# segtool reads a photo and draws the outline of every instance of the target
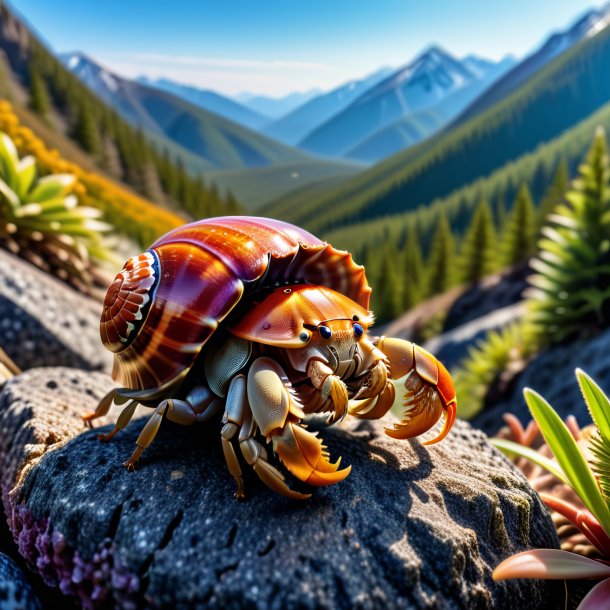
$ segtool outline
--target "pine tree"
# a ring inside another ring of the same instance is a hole
[[[422,296],[423,266],[422,254],[416,229],[414,224],[410,224],[407,230],[403,258],[404,263],[402,301],[402,307],[405,311],[410,309],[421,300]]]
[[[378,297],[376,300],[377,308],[376,313],[378,321],[383,323],[391,321],[403,313],[402,300],[402,294],[403,288],[401,277],[400,259],[396,247],[391,243],[383,249],[379,272],[378,289]]]
[[[610,248],[608,240],[610,233],[610,164],[605,133],[599,127],[585,162],[579,167],[579,175],[566,195],[564,202],[555,209],[556,220],[543,229],[543,237],[540,242],[540,255],[530,263],[536,274],[529,279],[531,287],[528,291],[529,313],[541,344],[555,344],[570,338],[591,334],[610,325]]]
[[[99,130],[90,107],[87,101],[82,101],[79,106],[77,117],[73,132],[73,136],[82,148],[86,151],[95,155],[100,152],[100,137]]]
[[[523,183],[517,194],[502,241],[502,264],[507,265],[513,265],[530,257],[536,251],[536,216],[532,199],[527,185]]]
[[[47,117],[49,110],[49,95],[44,81],[36,64],[30,65],[29,84],[30,98],[29,105],[32,110],[44,118]]]
[[[538,221],[540,226],[546,225],[548,216],[553,213],[555,209],[564,199],[567,190],[569,186],[569,172],[567,163],[564,157],[561,157],[557,165],[553,179],[540,203],[539,210],[539,216]]]
[[[426,268],[427,283],[426,292],[429,296],[441,293],[447,290],[450,286],[455,284],[454,269],[454,256],[455,252],[454,239],[445,213],[441,210],[438,216],[438,220],[431,247],[430,254]]]
[[[460,259],[460,281],[467,283],[473,283],[479,281],[493,270],[496,265],[495,251],[496,247],[496,236],[491,213],[488,203],[483,200],[479,204],[474,214],[462,245]]]

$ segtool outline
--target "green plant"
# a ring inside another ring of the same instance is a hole
[[[77,198],[71,191],[76,179],[72,174],[53,174],[39,178],[37,174],[36,160],[32,155],[20,159],[15,146],[10,137],[3,133],[0,136],[0,245],[31,262],[39,267],[81,287],[91,283],[96,263],[114,258],[104,244],[102,235],[112,227],[98,219],[102,213],[94,208],[79,206]]]
[[[609,326],[610,319],[610,166],[605,135],[602,129],[598,129],[586,161],[579,167],[579,175],[566,196],[566,203],[559,205],[550,217],[551,225],[543,229],[539,256],[530,263],[536,273],[529,279],[530,287],[527,293],[529,304],[528,316],[536,329],[541,346],[558,343]]]
[[[586,448],[579,447],[570,430],[544,398],[529,388],[524,391],[525,399],[530,411],[555,459],[551,460],[516,442],[493,438],[492,443],[507,454],[528,459],[545,469],[571,487],[587,509],[581,509],[573,504],[546,494],[542,498],[548,505],[572,522],[598,551],[602,559],[598,561],[571,552],[554,549],[539,549],[519,553],[505,560],[494,570],[493,579],[498,580],[521,578],[568,579],[597,578],[604,579],[592,589],[579,606],[579,610],[588,610],[605,607],[601,605],[610,595],[610,488],[610,402],[602,390],[586,373],[577,368],[576,374],[579,385],[592,418],[595,429]]]
[[[496,266],[496,236],[491,211],[487,202],[482,199],[476,210],[463,242],[460,254],[460,277],[461,281],[468,284],[477,282],[490,273]]]
[[[502,240],[502,262],[508,266],[513,265],[529,257],[536,251],[536,223],[534,206],[529,189],[526,184],[522,184],[517,194]]]
[[[489,331],[486,336],[469,348],[467,355],[453,375],[455,384],[460,398],[460,416],[466,419],[471,418],[483,409],[490,386],[495,382],[500,381],[500,377],[506,372],[510,373],[512,367],[521,367],[531,353],[531,344],[529,331],[521,321],[509,325],[499,330]]]

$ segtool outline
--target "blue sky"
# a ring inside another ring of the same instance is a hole
[[[180,0],[158,2],[141,0],[13,0],[12,4],[57,52],[82,50],[124,76],[164,76],[231,95],[247,91],[274,96],[315,88],[328,89],[352,78],[358,78],[382,66],[399,66],[406,63],[430,43],[436,43],[460,57],[472,52],[496,60],[508,53],[522,56],[540,44],[551,31],[564,28],[594,4],[585,0],[513,0],[509,2],[488,0]]]

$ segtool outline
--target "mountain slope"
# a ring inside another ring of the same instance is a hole
[[[208,173],[206,177],[218,187],[222,193],[228,189],[250,211],[256,211],[270,201],[285,196],[296,189],[308,189],[317,188],[322,184],[327,186],[339,184],[363,170],[363,166],[352,163],[326,160],[312,159],[304,162],[285,165],[277,165],[264,168],[215,172]]]
[[[136,82],[149,87],[160,89],[183,99],[199,107],[253,130],[259,130],[270,123],[271,119],[227,97],[210,90],[201,89],[196,87],[182,84],[166,78],[152,79],[143,76],[136,79]]]
[[[117,76],[82,54],[72,54],[70,58],[64,58],[66,64],[92,91],[117,110],[127,121],[151,134],[167,138],[188,151],[203,158],[215,169],[234,169],[248,167],[265,167],[277,162],[296,162],[308,158],[305,154],[238,125],[220,116],[204,110],[174,95]]]
[[[334,89],[327,93],[321,94],[308,101],[286,115],[266,126],[263,131],[268,135],[290,145],[295,145],[304,138],[313,130],[344,109],[364,92],[373,87],[393,71],[389,68],[383,68],[360,80],[354,80]]]
[[[512,65],[512,59],[506,59],[496,65],[481,59],[470,56],[462,63],[468,66],[471,72],[479,71],[477,80],[454,91],[429,108],[410,113],[387,126],[378,130],[344,154],[344,158],[364,162],[376,162],[416,144],[430,136],[452,120],[458,113],[459,109],[464,108],[483,91],[502,73]]]
[[[319,231],[356,221],[408,210],[443,196],[536,147],[540,143],[550,139],[589,115],[610,99],[610,81],[607,77],[607,67],[610,63],[610,28],[605,28],[578,43],[552,61],[509,96],[474,118],[390,158],[342,185],[310,200],[307,204],[295,209],[290,202],[278,202],[265,208],[265,212],[305,225],[311,230]]]
[[[136,192],[155,203],[194,216],[215,215],[229,211],[240,213],[234,201],[223,201],[215,191],[189,175],[184,166],[175,162],[174,150],[164,146],[152,145],[150,139],[123,120],[68,71],[61,63],[5,4],[0,3],[0,88],[2,96],[12,101],[14,113],[51,148],[56,148],[70,161],[92,173],[96,172]],[[145,235],[146,218],[141,227],[126,224],[122,227],[125,231]],[[91,194],[103,201],[101,191]]]
[[[437,46],[433,46],[419,56],[412,62],[398,70],[364,93],[346,108],[306,136],[298,145],[304,150],[324,156],[344,156],[377,131],[401,119],[425,110],[430,110],[444,101],[444,112],[437,114],[439,118],[447,113],[451,119],[464,109],[467,104],[473,100],[507,67],[505,63],[497,67],[489,61],[487,70],[473,70]],[[437,123],[433,130],[439,129],[443,123]],[[461,90],[461,96],[454,97]]]
[[[552,34],[541,47],[500,78],[482,95],[458,117],[457,121],[461,122],[471,118],[505,97],[515,90],[530,77],[560,54],[573,46],[581,40],[594,34],[605,26],[610,16],[610,5],[603,8],[589,11],[565,31]]]

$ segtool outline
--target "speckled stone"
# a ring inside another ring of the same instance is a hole
[[[364,609],[552,608],[556,584],[527,580],[492,583],[491,569],[510,554],[535,546],[557,547],[557,539],[550,517],[521,474],[487,443],[485,435],[460,421],[444,442],[425,448],[419,441],[401,442],[382,435],[382,424],[350,420],[322,432],[333,457],[340,455],[353,471],[344,482],[318,490],[308,502],[292,502],[271,492],[249,473],[245,476],[250,499],[240,504],[231,497],[235,488],[222,458],[218,421],[201,427],[182,428],[167,422],[132,474],[121,467],[145,421],[137,420],[108,444],[98,442],[95,431],[86,431],[77,416],[93,407],[112,382],[105,375],[51,368],[30,371],[8,382],[0,396],[0,470],[9,522],[20,551],[48,582],[77,597],[85,608],[266,609]]]
[[[101,300],[97,301],[79,293],[60,281],[42,272],[32,265],[0,249],[0,345],[21,369],[27,369],[32,367],[53,365],[70,366],[88,370],[111,370],[113,356],[102,347],[99,332],[99,322],[101,310]]]
[[[21,570],[11,558],[0,552],[0,610],[41,610],[42,606]]]

